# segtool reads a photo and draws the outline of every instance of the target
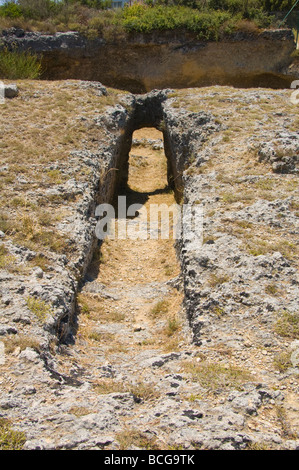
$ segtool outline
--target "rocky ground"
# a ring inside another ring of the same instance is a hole
[[[106,198],[116,162],[115,156],[136,102],[133,96],[106,89],[95,83],[69,81],[65,82],[20,82],[18,96],[1,105],[1,237],[0,257],[1,295],[0,359],[1,381],[0,406],[0,446],[28,449],[298,449],[298,380],[298,154],[299,144],[297,107],[290,100],[291,90],[236,89],[224,87],[167,91],[162,102],[163,120],[159,127],[167,141],[183,190],[176,202],[203,207],[203,240],[191,244],[186,234],[174,244],[172,240],[106,240],[101,247],[94,246],[95,202]],[[150,204],[175,203],[167,184],[161,132],[150,128],[137,131],[133,136],[130,163],[128,199],[143,204],[137,223]]]

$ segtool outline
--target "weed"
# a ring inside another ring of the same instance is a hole
[[[244,229],[251,229],[253,225],[252,223],[244,220],[235,220],[234,223],[238,226]]]
[[[283,311],[278,314],[278,318],[274,326],[275,332],[281,336],[290,338],[295,339],[299,339],[299,312],[292,313],[288,311]]]
[[[225,203],[230,204],[237,202],[245,202],[254,199],[254,194],[251,192],[250,191],[246,192],[245,191],[241,193],[227,192],[222,193],[222,199]]]
[[[56,184],[61,184],[65,178],[64,177],[60,170],[56,169],[52,170],[48,170],[46,174],[49,179],[51,183]]]
[[[7,215],[3,213],[0,213],[0,230],[5,233],[11,231],[13,227]]]
[[[88,338],[94,341],[99,342],[102,340],[102,334],[100,332],[93,330],[88,333]]]
[[[174,335],[180,328],[180,324],[178,320],[174,317],[169,319],[168,320],[167,326],[164,328],[163,332],[166,336],[170,337]]]
[[[19,196],[15,197],[11,200],[10,205],[16,209],[16,208],[21,207],[25,207],[27,206],[27,202],[25,198],[23,197],[17,197]]]
[[[220,275],[214,274],[212,274],[209,279],[209,284],[211,287],[215,287],[224,283],[228,282],[230,278],[228,275],[224,274]]]
[[[289,368],[292,366],[291,359],[291,354],[288,352],[283,352],[279,354],[277,354],[274,358],[274,365],[276,369],[280,372],[284,372]]]
[[[30,259],[30,264],[36,267],[40,267],[42,270],[46,272],[47,271],[50,269],[50,265],[49,261],[46,256],[42,254],[37,254],[31,261]]]
[[[157,318],[168,313],[169,305],[168,301],[164,299],[162,300],[157,302],[153,308],[151,309],[150,313],[152,317]]]
[[[197,400],[201,400],[203,399],[203,395],[199,394],[191,394],[188,399],[191,402],[195,402]]]
[[[299,201],[291,201],[291,203],[289,205],[289,209],[293,211],[298,211],[299,209]]]
[[[278,288],[276,284],[269,284],[265,287],[265,291],[267,294],[274,295],[278,293]]]
[[[247,450],[257,451],[264,450],[270,450],[269,444],[262,442],[253,442],[249,444],[248,443]]]
[[[15,336],[10,335],[9,337],[5,338],[4,337],[5,351],[8,354],[13,353],[18,347],[22,351],[28,348],[34,349],[36,352],[40,352],[40,343],[33,337],[28,336],[24,335],[13,335]]]
[[[38,222],[41,226],[46,227],[47,227],[51,225],[55,222],[56,219],[50,211],[44,210],[40,210],[37,216]]]
[[[108,314],[109,320],[113,322],[120,322],[124,321],[125,317],[125,314],[122,313],[115,310],[108,312]]]
[[[275,180],[268,178],[262,179],[264,178],[260,179],[256,182],[255,181],[255,186],[259,189],[268,191],[273,189],[275,182]]]
[[[31,236],[28,235],[29,240],[31,240],[35,245],[40,246],[47,247],[48,249],[57,253],[65,253],[68,247],[67,241],[63,236],[56,232],[51,230],[45,230],[41,228],[32,232]],[[32,224],[33,228],[35,226]]]
[[[213,309],[213,313],[215,313],[219,319],[220,318],[225,314],[225,310],[222,307],[216,306]]]
[[[73,406],[69,411],[69,412],[77,417],[81,417],[87,415],[91,413],[91,410],[88,408],[81,406]]]
[[[252,240],[248,239],[246,244],[246,248],[248,252],[254,256],[264,255],[268,253],[280,252],[285,258],[292,259],[296,255],[297,249],[294,243],[282,239],[275,241],[270,242],[261,238],[253,238]]]
[[[285,409],[283,406],[277,405],[276,408],[277,417],[281,425],[284,437],[286,437],[290,439],[295,439],[297,438],[297,434],[292,430],[290,425],[288,421],[287,414]]]
[[[116,436],[117,440],[120,446],[120,450],[125,450],[131,448],[132,446],[146,450],[158,450],[159,448],[156,437],[150,437],[140,431],[133,428],[127,428],[120,432]]]
[[[0,245],[0,269],[6,269],[9,271],[14,270],[14,266],[15,260],[14,256],[10,255],[8,251],[4,246],[5,245]]]
[[[26,437],[24,433],[19,431],[16,431],[12,429],[10,421],[4,418],[0,418],[0,450],[22,450],[24,445],[26,441]]]
[[[154,399],[159,397],[159,393],[155,390],[153,386],[147,383],[139,383],[136,385],[132,385],[128,387],[128,391],[139,401],[141,400],[145,400],[147,401],[151,399]]]
[[[84,314],[85,315],[89,316],[91,312],[90,309],[88,302],[86,301],[86,297],[84,297],[81,293],[81,295],[79,294],[77,298],[77,302],[79,307],[80,313]]]
[[[174,271],[174,267],[168,264],[165,264],[164,267],[164,271],[166,276],[168,277],[172,275]]]
[[[97,393],[102,395],[103,394],[109,394],[115,392],[125,392],[126,390],[124,384],[116,381],[112,379],[102,379],[95,383],[94,388]]]
[[[185,372],[190,373],[194,381],[199,382],[201,386],[209,390],[214,391],[218,389],[241,389],[243,383],[248,381],[251,377],[249,372],[234,366],[229,365],[227,367],[220,364],[205,361],[200,363],[188,362],[185,363],[184,368]]]

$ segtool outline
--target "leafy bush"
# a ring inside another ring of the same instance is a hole
[[[266,27],[273,23],[273,15],[269,16],[269,12],[286,9],[290,3],[290,0],[282,0],[278,9],[277,0],[147,0],[144,4],[137,3],[123,8],[109,9],[110,0],[18,0],[17,4],[11,1],[0,7],[0,17],[4,17],[7,22],[2,23],[4,27],[15,26],[32,29],[44,30],[53,33],[57,31],[76,30],[82,34],[92,38],[99,35],[108,40],[123,40],[128,33],[150,33],[155,31],[184,30],[195,34],[199,39],[216,40],[224,34],[229,34],[237,30],[254,31],[256,27]]]
[[[7,50],[7,48],[3,48],[0,52],[0,77],[6,79],[36,79],[40,77],[41,73],[41,60],[34,54],[28,51]]]
[[[1,6],[0,7],[0,17],[14,18],[18,18],[22,16],[22,11],[21,7],[17,4],[13,2],[8,2]]]
[[[144,5],[136,4],[131,7],[124,8],[122,24],[126,31],[131,32],[149,33],[154,31],[173,30],[187,30],[196,33],[199,38],[210,39],[218,39],[220,28],[231,20],[231,15],[227,12],[214,11],[210,12],[202,12],[194,10],[184,6],[156,6],[152,8]]]

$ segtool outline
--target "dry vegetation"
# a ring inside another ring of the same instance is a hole
[[[216,123],[220,123],[222,127],[219,145],[214,147],[212,157],[200,166],[191,165],[186,173],[193,176],[205,173],[216,173],[216,183],[212,186],[222,202],[218,212],[222,214],[223,227],[228,233],[237,235],[242,240],[244,250],[255,256],[280,251],[286,258],[296,261],[299,255],[296,233],[286,235],[283,226],[284,213],[280,213],[278,222],[282,223],[281,229],[264,224],[226,218],[226,212],[237,210],[250,206],[259,200],[273,201],[290,197],[289,210],[293,211],[294,215],[298,216],[298,180],[297,175],[288,175],[274,174],[270,166],[264,162],[259,162],[257,152],[257,144],[268,139],[270,135],[277,131],[277,115],[284,116],[281,131],[298,132],[299,121],[296,106],[290,102],[290,93],[277,91],[266,96],[266,90],[253,89],[244,97],[241,91],[228,87],[207,87],[203,89],[179,90],[172,94],[174,107],[179,106],[191,112],[207,111],[213,115]],[[210,239],[209,235],[205,234],[205,240]],[[245,176],[253,176],[248,181]],[[213,211],[208,216],[214,216]]]
[[[101,128],[95,126],[93,118],[107,106],[117,101],[117,92],[111,90],[108,96],[98,96],[93,89],[83,89],[78,82],[73,81],[58,82],[16,81],[20,91],[18,97],[12,100],[7,99],[1,107],[0,142],[1,159],[0,174],[0,229],[11,239],[40,253],[33,262],[46,270],[47,264],[47,250],[59,253],[67,253],[71,251],[67,238],[56,229],[58,223],[69,214],[69,203],[77,202],[75,196],[64,191],[60,193],[58,187],[70,180],[87,181],[90,169],[83,165],[80,172],[74,167],[69,154],[74,150],[86,149],[97,150],[97,142],[102,136]],[[0,256],[0,263],[13,270],[13,258],[5,253],[2,248]]]

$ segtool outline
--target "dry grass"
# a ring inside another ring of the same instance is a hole
[[[169,301],[166,299],[164,299],[159,301],[151,308],[150,315],[154,318],[160,318],[167,315],[167,314],[169,310]]]
[[[116,310],[112,301],[110,304],[98,295],[96,294],[80,293],[77,300],[80,313],[85,315],[91,320],[99,321],[104,322],[123,322],[125,319],[125,314]]]
[[[275,355],[273,362],[274,364],[275,369],[276,369],[280,372],[285,372],[288,368],[292,367],[291,356],[292,355],[288,352],[282,352],[280,353]]]
[[[227,274],[223,273],[224,274],[212,274],[210,277],[208,282],[211,287],[215,287],[224,283],[228,282],[230,279],[230,278]]]
[[[161,448],[158,444],[156,437],[152,437],[134,428],[126,427],[123,431],[119,432],[116,436],[118,442],[120,446],[120,450],[126,450],[135,447],[145,450],[158,450]]]
[[[261,234],[258,236],[253,234],[252,238],[248,238],[244,243],[245,244],[245,248],[251,255],[256,256],[270,254],[272,254],[276,252],[280,252],[283,256],[291,260],[297,258],[298,252],[298,248],[295,243],[289,241],[284,238],[280,238],[274,237],[269,241],[269,233],[268,236]]]
[[[93,412],[92,411],[92,410],[83,406],[72,406],[74,407],[70,408],[69,412],[77,417],[80,417],[85,416]]]
[[[6,419],[1,417],[0,420],[0,450],[5,451],[17,451],[22,450],[24,445],[26,441],[26,435],[22,432],[14,430],[10,421]]]
[[[190,374],[193,380],[199,383],[204,388],[211,391],[230,389],[242,389],[242,385],[251,379],[250,373],[244,370],[234,366],[224,366],[218,363],[212,363],[207,361],[203,361],[199,363],[189,362],[184,363],[184,371]]]
[[[299,339],[299,312],[294,312],[294,313],[287,311],[283,311],[278,313],[276,321],[274,327],[275,332],[281,336],[293,339]]]
[[[0,269],[5,269],[9,271],[14,271],[16,268],[15,264],[16,262],[15,257],[9,254],[8,250],[6,249],[4,245],[0,245]]]
[[[127,391],[125,385],[112,379],[100,379],[94,384],[94,388],[97,393],[101,395],[103,394],[104,395],[116,392],[125,392]]]
[[[38,352],[41,350],[39,341],[35,338],[30,336],[19,334],[21,335],[11,335],[4,338],[5,350],[6,353],[9,354],[13,353],[18,348],[22,351],[26,349],[27,348],[31,348]]]
[[[25,80],[17,80],[16,83],[20,90],[19,96],[11,100],[7,99],[1,107],[0,140],[1,161],[0,178],[0,229],[17,242],[25,245],[35,251],[52,251],[60,253],[71,253],[70,247],[66,236],[56,230],[57,222],[69,215],[69,203],[77,200],[75,195],[55,192],[57,187],[72,178],[78,180],[85,181],[89,175],[88,168],[82,163],[82,172],[75,171],[72,164],[68,164],[71,151],[86,148],[86,140],[90,150],[96,150],[96,140],[102,137],[102,130],[94,124],[95,110],[100,111],[117,101],[118,92],[110,90],[109,96],[98,96],[92,88],[82,89],[76,81],[53,82]],[[46,195],[45,190],[53,190],[52,194]]]

